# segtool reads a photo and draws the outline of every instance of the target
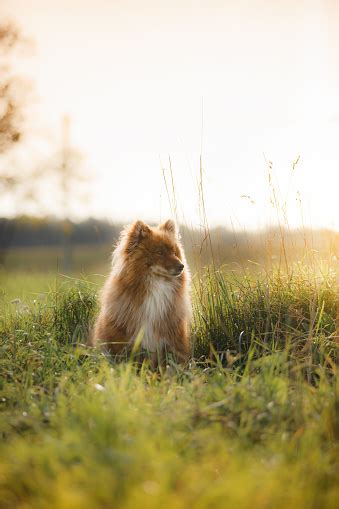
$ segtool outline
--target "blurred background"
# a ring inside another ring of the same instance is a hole
[[[152,225],[172,216],[181,224],[182,237],[193,272],[211,262],[237,271],[277,265],[286,268],[298,260],[321,268],[323,259],[334,269],[337,264],[339,237],[338,191],[339,177],[339,4],[337,0],[219,1],[158,1],[2,0],[0,7],[0,279],[2,299],[45,291],[61,273],[69,277],[84,275],[100,283],[108,270],[111,248],[123,225],[139,217]]]

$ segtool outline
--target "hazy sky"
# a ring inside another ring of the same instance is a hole
[[[57,139],[63,114],[68,113],[72,120],[72,140],[87,156],[87,163],[94,175],[90,202],[80,205],[74,200],[73,213],[79,215],[89,215],[128,220],[136,217],[157,220],[171,214],[160,165],[168,169],[168,156],[171,158],[177,196],[179,217],[189,224],[199,224],[197,181],[199,173],[199,157],[202,149],[207,214],[210,222],[252,227],[274,221],[276,216],[270,204],[266,159],[272,161],[275,182],[282,201],[287,198],[287,212],[291,225],[301,224],[300,195],[304,221],[314,226],[325,225],[339,229],[338,196],[339,172],[339,0],[209,0],[205,1],[27,0],[1,0],[3,14],[12,17],[36,43],[36,55],[27,62],[24,71],[34,79],[39,100],[35,106],[31,121],[37,138],[44,137],[47,146]],[[26,148],[32,151],[30,161],[36,161],[48,149],[32,139]],[[46,204],[51,213],[55,211],[52,195],[46,192]],[[300,154],[300,161],[292,173],[292,164]],[[10,212],[11,203],[3,205]]]

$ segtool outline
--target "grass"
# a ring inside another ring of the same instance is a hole
[[[195,280],[193,337],[194,357],[185,370],[169,361],[168,369],[161,373],[151,372],[145,363],[140,369],[130,361],[121,363],[107,357],[101,351],[87,347],[84,342],[88,326],[95,316],[97,284],[73,279],[50,287],[49,294],[10,303],[4,286],[0,330],[0,508],[136,508],[134,507],[213,508],[336,508],[339,502],[337,460],[335,349],[337,330],[338,285],[332,274],[317,276],[301,272],[286,277],[280,272],[253,277],[249,274],[241,277],[208,270]]]
[[[195,315],[195,347],[196,355],[206,354],[208,345],[212,344],[217,351],[224,352],[228,349],[240,355],[255,345],[258,352],[262,353],[284,348],[288,345],[290,351],[295,354],[299,351],[311,350],[317,356],[322,352],[333,353],[336,331],[338,284],[334,273],[320,274],[316,275],[304,270],[288,275],[279,271],[253,276],[249,273],[243,277],[228,275],[221,271],[208,271],[196,282]]]
[[[15,299],[28,303],[35,299],[41,299],[46,294],[56,290],[62,281],[67,280],[67,276],[63,275],[62,265],[63,253],[62,246],[34,246],[25,248],[14,248],[9,250],[5,259],[4,266],[0,267],[0,304]],[[106,245],[79,246],[74,246],[72,253],[72,275],[78,278],[85,274],[88,279],[99,284],[103,282],[103,275],[109,269],[112,246]]]
[[[7,271],[23,272],[28,270],[35,272],[44,272],[55,273],[62,270],[64,253],[62,246],[50,245],[52,246],[34,246],[11,248],[6,253],[4,264]],[[106,271],[109,266],[112,248],[112,244],[95,244],[93,245],[78,245],[72,246],[72,267],[76,274],[80,274],[84,271],[89,272],[99,272]]]

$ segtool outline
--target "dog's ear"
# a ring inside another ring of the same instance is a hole
[[[176,225],[174,221],[170,219],[169,218],[166,222],[162,223],[159,227],[160,230],[164,231],[169,234],[174,235],[172,236],[177,237],[178,233],[177,234],[177,229]]]
[[[131,251],[147,236],[151,233],[151,230],[147,224],[146,224],[142,221],[138,220],[132,224],[128,232],[127,251]]]

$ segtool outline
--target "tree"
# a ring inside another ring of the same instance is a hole
[[[20,80],[13,75],[10,60],[15,50],[25,42],[18,29],[14,24],[10,23],[0,24],[0,57],[1,61],[0,68],[0,155],[4,153],[21,139],[22,133],[21,129],[22,119],[22,99],[18,93],[21,85]]]
[[[19,93],[20,80],[13,75],[10,63],[13,53],[24,40],[16,26],[9,22],[0,24],[0,128],[0,156],[6,153],[11,148],[20,141],[22,134],[21,128],[22,122],[22,99]],[[14,231],[14,228],[9,227],[8,223],[4,223],[4,227],[0,229],[0,263],[2,262]],[[11,191],[17,185],[17,180],[9,171],[3,170],[0,173],[0,191],[5,192]]]
[[[26,191],[29,187],[27,183],[29,181],[22,172],[17,169],[15,162],[11,161],[12,149],[20,143],[24,136],[25,110],[28,97],[29,83],[15,73],[13,63],[14,58],[26,51],[31,45],[31,41],[24,37],[18,27],[13,22],[0,23],[0,198],[15,192],[21,194],[20,198],[23,202]]]

